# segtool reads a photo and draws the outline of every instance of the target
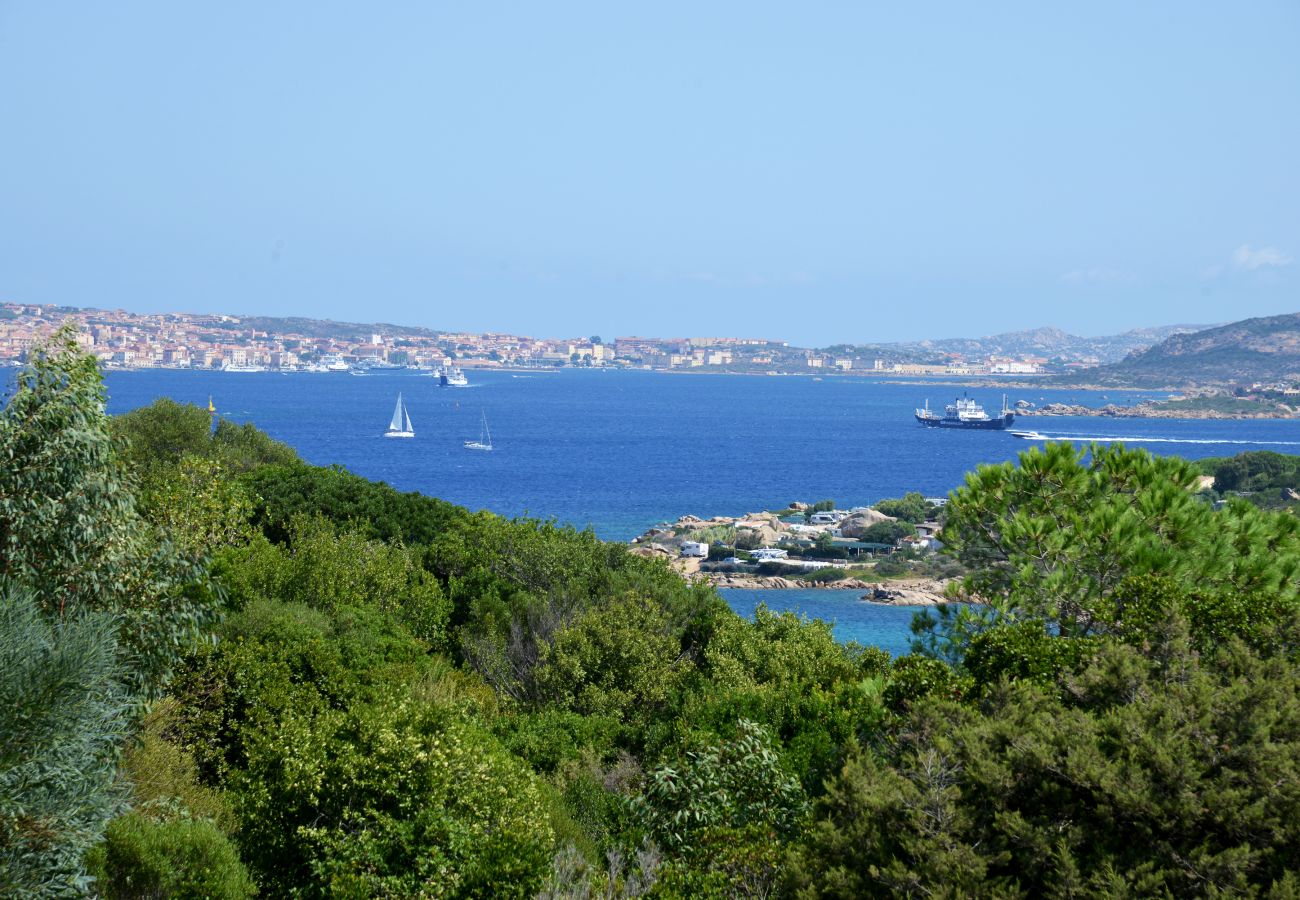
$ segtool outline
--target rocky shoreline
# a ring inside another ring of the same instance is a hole
[[[930,606],[958,602],[971,602],[967,598],[950,596],[946,593],[951,582],[931,579],[901,579],[885,582],[856,578],[847,578],[835,581],[818,583],[776,576],[763,576],[740,573],[701,573],[696,574],[695,579],[709,584],[716,588],[727,588],[753,590],[827,589],[864,591],[861,600],[884,605],[913,606]]]
[[[1229,412],[1201,409],[1190,409],[1164,406],[1160,401],[1144,401],[1131,406],[1111,404],[1098,408],[1062,403],[1050,403],[1038,408],[1016,410],[1017,418],[1028,417],[1078,416],[1120,418],[1196,419],[1285,419],[1298,417],[1294,411],[1275,409],[1262,409],[1257,412]]]

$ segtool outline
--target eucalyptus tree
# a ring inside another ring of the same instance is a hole
[[[122,801],[115,787],[118,753],[141,703],[159,694],[173,665],[214,615],[215,598],[205,582],[203,560],[176,551],[141,518],[109,430],[104,387],[95,360],[80,350],[71,327],[63,327],[34,351],[30,363],[20,371],[0,416],[0,894],[55,896],[84,893],[89,887],[82,860]]]
[[[144,697],[156,694],[177,657],[211,619],[216,601],[207,584],[201,559],[179,552],[165,535],[157,534],[138,513],[130,481],[119,458],[119,446],[110,433],[105,391],[96,361],[77,346],[74,329],[64,326],[34,352],[0,415],[0,575],[27,587],[46,616],[63,622],[92,611],[110,614],[119,622],[119,645],[129,664],[124,675]]]

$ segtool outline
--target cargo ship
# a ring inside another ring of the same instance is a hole
[[[1006,397],[1004,394],[1001,413],[996,417],[988,415],[982,406],[973,399],[966,396],[957,398],[954,403],[946,405],[943,416],[930,410],[927,399],[923,408],[915,409],[915,419],[922,425],[929,427],[987,430],[1002,430],[1014,423],[1015,413],[1008,406]]]

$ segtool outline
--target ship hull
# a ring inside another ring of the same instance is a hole
[[[961,430],[1004,430],[1014,422],[1014,413],[1009,412],[1000,417],[976,421],[964,421],[936,416],[929,417],[915,416],[916,420],[922,425],[927,427],[946,428]]]

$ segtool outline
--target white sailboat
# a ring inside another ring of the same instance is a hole
[[[464,441],[464,447],[468,449],[487,451],[491,451],[493,448],[490,432],[486,418],[485,411],[483,411],[481,432],[478,440],[474,441]]]
[[[401,393],[399,392],[392,419],[384,436],[391,438],[414,438],[414,433],[409,414],[403,403]]]

